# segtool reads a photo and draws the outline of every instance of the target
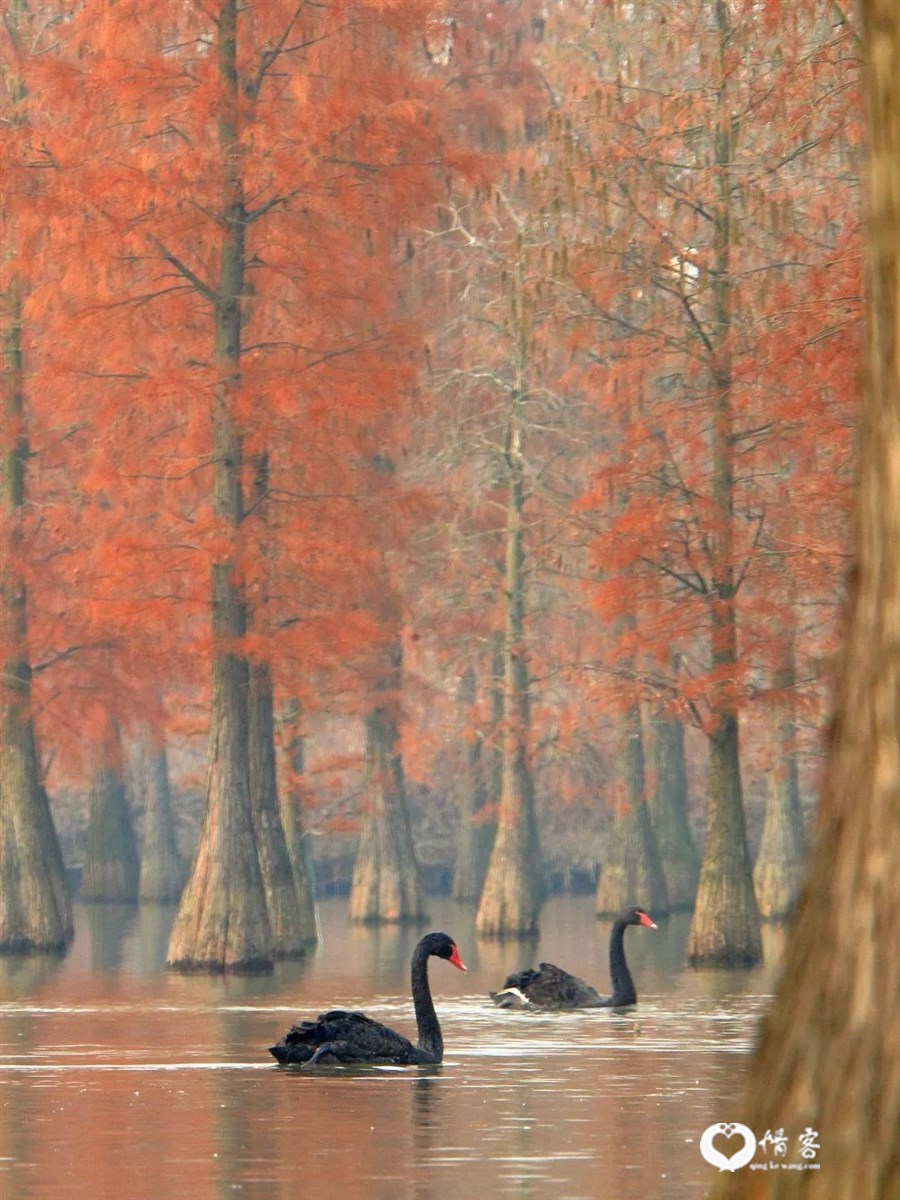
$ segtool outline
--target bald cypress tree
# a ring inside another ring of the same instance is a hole
[[[863,0],[869,129],[867,295],[868,327],[857,522],[857,565],[848,616],[826,782],[816,824],[809,873],[789,935],[782,979],[754,1058],[740,1119],[752,1129],[816,1130],[819,1171],[737,1172],[720,1182],[716,1200],[893,1200],[900,1192],[900,698],[900,9],[893,0]]]

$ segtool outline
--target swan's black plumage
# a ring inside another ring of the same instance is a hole
[[[443,958],[462,970],[466,970],[454,941],[444,933],[433,932],[423,937],[416,946],[411,961],[412,992],[418,1031],[418,1041],[415,1045],[406,1037],[360,1012],[334,1009],[292,1027],[269,1051],[280,1063],[317,1065],[367,1063],[406,1065],[440,1063],[443,1056],[443,1042],[428,983],[427,960],[431,955]]]
[[[612,994],[605,998],[583,980],[550,963],[540,963],[537,969],[529,969],[509,976],[505,981],[502,989],[489,995],[500,1008],[521,1008],[563,1009],[602,1007],[627,1007],[637,1002],[636,990],[624,955],[624,932],[628,925],[644,925],[653,929],[658,928],[642,908],[630,905],[618,915],[613,925],[610,937],[609,954]]]

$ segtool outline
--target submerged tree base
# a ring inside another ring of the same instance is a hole
[[[702,953],[689,954],[687,958],[688,965],[693,968],[711,968],[734,969],[750,968],[759,965],[762,959],[762,955],[751,947],[742,952],[725,947]]]
[[[219,959],[202,961],[196,960],[169,961],[166,965],[168,970],[181,974],[202,974],[223,975],[227,974],[244,975],[267,975],[273,973],[273,962],[271,958],[260,957],[237,961],[224,965]]]
[[[32,939],[24,938],[14,939],[0,944],[0,955],[47,956],[65,957],[73,939],[71,935],[54,942],[37,942]]]

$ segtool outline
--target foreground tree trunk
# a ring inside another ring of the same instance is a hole
[[[687,778],[683,723],[665,714],[660,714],[655,723],[651,740],[651,760],[655,779],[648,803],[652,823],[659,847],[668,893],[670,911],[691,910],[694,906],[699,874],[699,858],[688,821],[687,808]]]
[[[503,938],[528,937],[537,932],[539,913],[544,899],[544,881],[529,759],[530,731],[529,682],[525,638],[523,513],[524,499],[521,427],[516,403],[508,431],[507,462],[509,471],[504,592],[506,608],[504,651],[504,704],[502,750],[502,777],[498,816],[498,827],[476,919],[476,930],[480,936]]]
[[[626,715],[623,727],[625,739],[620,765],[626,794],[616,808],[615,822],[607,845],[595,895],[595,912],[598,917],[615,916],[626,905],[638,904],[656,917],[667,916],[669,909],[668,893],[659,848],[646,801],[644,751],[640,707],[634,703]]]
[[[269,971],[273,966],[271,935],[251,813],[249,773],[249,665],[236,647],[246,632],[246,611],[235,554],[213,563],[211,575],[213,655],[212,704],[207,805],[190,880],[184,891],[169,945],[168,965],[183,970],[220,971]],[[240,173],[240,135],[238,117],[241,105],[237,61],[238,0],[223,0],[218,9],[218,66],[222,97],[218,126],[223,176],[222,203],[223,236],[215,304],[215,356],[220,378],[214,402],[214,504],[224,541],[234,542],[244,515],[241,476],[241,445],[233,411],[240,375],[247,215]]]
[[[80,893],[84,901],[137,901],[140,869],[137,842],[125,789],[121,744],[117,726],[112,724],[98,752],[98,760],[94,770],[89,802],[89,817]]]
[[[418,863],[415,853],[408,815],[401,758],[399,753],[397,708],[402,672],[402,650],[398,639],[389,647],[379,689],[384,695],[366,716],[366,772],[365,819],[352,880],[349,908],[350,921],[364,923],[423,922],[427,917]]]
[[[849,616],[826,783],[817,820],[809,874],[788,939],[784,974],[755,1056],[741,1118],[754,1132],[781,1126],[794,1137],[809,1127],[817,1132],[819,1171],[739,1172],[719,1184],[720,1199],[893,1200],[900,1192],[900,700],[900,10],[893,0],[862,0],[868,55],[868,98],[870,133],[867,371],[865,375],[858,515],[858,565]]]
[[[495,822],[486,819],[485,810],[488,800],[484,776],[484,757],[480,738],[460,736],[463,759],[457,783],[460,823],[452,890],[454,900],[473,901],[480,897],[495,835]],[[469,668],[460,680],[458,695],[461,735],[465,730],[469,720],[469,713],[476,700],[476,682],[474,672]]]
[[[280,721],[283,740],[283,769],[278,794],[282,825],[293,874],[300,914],[300,929],[306,946],[310,947],[319,941],[316,907],[316,892],[315,875],[309,837],[304,827],[301,779],[304,772],[304,739],[301,729],[301,707],[298,701],[292,699],[283,706]]]
[[[22,517],[26,499],[25,481],[29,450],[24,430],[24,381],[20,298],[14,281],[7,290],[8,325],[3,347],[5,374],[2,420],[11,442],[3,455],[0,479],[0,518],[4,525],[6,555],[0,567],[0,635],[4,648],[0,696],[0,938],[0,953],[64,953],[73,937],[73,922],[62,857],[47,797],[40,780],[39,763],[32,719],[32,671],[29,652],[26,583],[16,562],[23,549]]]
[[[186,879],[186,865],[178,850],[174,817],[172,810],[167,750],[164,739],[149,733],[144,740],[142,754],[145,783],[144,823],[140,865],[139,898],[146,901],[163,903],[178,900]]]

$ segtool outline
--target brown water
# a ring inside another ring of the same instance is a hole
[[[548,903],[537,947],[478,942],[471,909],[435,898],[430,925],[453,935],[470,970],[466,976],[433,959],[430,975],[446,1044],[442,1067],[329,1069],[313,1074],[277,1068],[265,1048],[295,1020],[335,1005],[358,1007],[416,1037],[408,986],[408,960],[419,931],[355,929],[346,924],[344,900],[321,904],[323,943],[309,963],[282,965],[271,978],[227,979],[181,977],[163,970],[171,908],[79,907],[76,944],[64,962],[10,958],[3,962],[0,1122],[0,1190],[3,1200],[288,1200],[657,1200],[702,1196],[716,1174],[697,1151],[705,1126],[732,1118],[761,1010],[771,989],[777,946],[765,968],[748,972],[692,972],[683,967],[688,919],[671,918],[656,932],[629,928],[625,945],[641,1000],[633,1015],[589,1012],[546,1014],[500,1012],[485,997],[511,971],[545,957],[607,988],[607,925],[593,919],[590,898],[566,898]]]

